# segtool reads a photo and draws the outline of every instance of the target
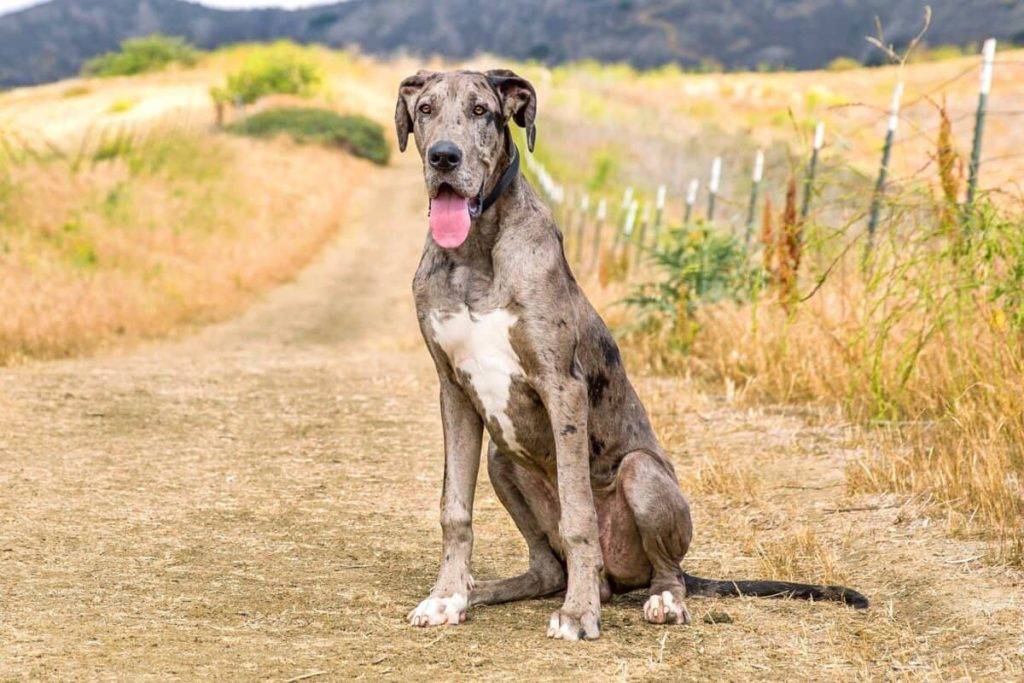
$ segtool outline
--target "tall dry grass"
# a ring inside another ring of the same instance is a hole
[[[165,121],[147,129],[90,130],[79,140],[61,145],[28,143],[9,130],[0,134],[0,295],[4,304],[0,324],[0,365],[31,357],[60,357],[88,351],[118,339],[147,337],[166,333],[179,325],[212,320],[236,310],[256,292],[291,277],[334,231],[346,197],[345,181],[355,163],[326,150],[232,139],[215,134],[203,124]]]
[[[747,303],[721,302],[697,307],[692,343],[680,351],[665,329],[642,327],[629,340],[656,370],[692,373],[733,388],[742,399],[761,402],[814,402],[840,406],[850,418],[878,428],[884,447],[848,467],[848,487],[855,492],[896,491],[921,495],[943,513],[953,533],[994,539],[1002,560],[1024,563],[1024,223],[1023,216],[987,207],[968,228],[956,219],[950,226],[945,200],[938,200],[928,220],[887,226],[891,231],[864,267],[857,249],[842,256],[820,285],[805,273],[797,286],[794,268],[800,264],[800,243],[795,241],[787,211],[775,230],[766,219],[766,274],[763,288],[754,288]]]

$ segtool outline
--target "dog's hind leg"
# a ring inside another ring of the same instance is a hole
[[[621,462],[618,474],[619,490],[625,498],[635,520],[643,549],[651,566],[650,596],[643,608],[646,621],[657,624],[672,623],[682,624],[690,622],[690,616],[684,602],[686,591],[679,565],[689,547],[692,537],[692,524],[688,505],[682,494],[671,465],[668,461],[647,452],[636,451],[629,454]]]
[[[557,529],[558,507],[553,492],[548,492],[539,476],[525,471],[506,456],[500,453],[492,443],[488,450],[488,473],[497,495],[524,537],[529,549],[529,569],[523,574],[506,579],[477,582],[470,596],[470,604],[494,604],[547,596],[564,590],[566,585],[566,573],[561,561],[557,558],[548,541],[547,527],[553,522]],[[521,477],[538,476],[537,486],[529,486],[529,495],[525,495]]]

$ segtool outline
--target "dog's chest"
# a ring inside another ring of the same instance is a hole
[[[485,312],[473,312],[465,306],[454,313],[430,312],[430,324],[434,340],[448,358],[458,377],[460,383],[469,392],[489,423],[493,419],[501,430],[500,438],[514,451],[521,450],[515,435],[514,420],[509,410],[513,379],[525,377],[523,368],[511,342],[511,331],[517,320],[516,316],[503,309],[495,309]]]

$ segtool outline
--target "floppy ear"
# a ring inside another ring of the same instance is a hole
[[[535,89],[530,82],[507,69],[489,70],[485,75],[498,93],[502,103],[503,113],[506,119],[511,118],[521,127],[525,129],[528,147],[531,153],[535,147],[536,129],[535,125],[537,106],[537,101]]]
[[[404,152],[407,146],[408,137],[413,128],[413,124],[411,112],[411,105],[413,100],[425,84],[428,78],[432,76],[434,72],[422,70],[416,74],[406,78],[400,83],[399,87],[395,113],[395,121],[397,137],[400,151]]]

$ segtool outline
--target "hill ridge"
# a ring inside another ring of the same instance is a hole
[[[924,3],[916,0],[733,0],[710,5],[700,0],[513,0],[481,7],[477,0],[355,0],[297,10],[272,9],[220,10],[181,0],[55,0],[0,17],[0,87],[35,84],[75,75],[88,58],[113,49],[126,38],[157,32],[183,36],[204,49],[235,42],[284,38],[338,47],[355,45],[368,54],[386,55],[401,51],[416,55],[467,58],[483,52],[552,64],[585,59],[630,63],[641,68],[676,63],[691,66],[710,59],[729,68],[784,67],[803,69],[821,67],[840,55],[863,60],[873,55],[863,36],[872,31],[874,16],[880,16],[893,43],[904,43],[919,29]],[[931,0],[935,18],[928,39],[933,44],[975,44],[990,36],[1017,41],[1024,38],[1024,3],[1019,0],[977,0],[968,6],[958,0]]]

